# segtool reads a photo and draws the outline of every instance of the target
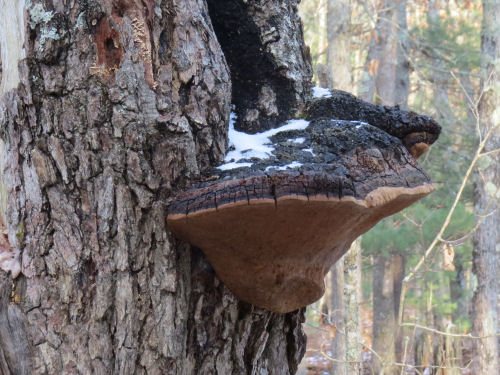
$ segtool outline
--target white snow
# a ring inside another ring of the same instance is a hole
[[[238,160],[255,158],[262,159],[268,158],[272,153],[274,149],[269,138],[278,133],[291,130],[304,130],[310,122],[302,119],[294,119],[289,121],[284,125],[278,128],[271,129],[264,132],[253,134],[249,134],[235,130],[234,125],[236,118],[235,114],[231,112],[228,135],[229,139],[229,146],[235,149],[228,152],[225,158],[226,163],[216,167],[222,170],[228,170],[252,165],[252,163],[238,163]]]
[[[370,125],[368,123],[364,122],[357,122],[356,129],[358,129],[364,126]]]
[[[230,162],[219,166],[217,168],[221,170],[228,170],[243,167],[248,167],[252,166],[253,163],[245,162],[240,163],[234,162]]]
[[[316,98],[328,98],[332,96],[331,92],[329,89],[320,87],[313,87],[313,97]]]
[[[293,162],[283,166],[267,166],[265,170],[266,172],[272,169],[277,170],[285,170],[289,168],[297,168],[303,165],[302,163],[295,161],[293,161]]]
[[[292,139],[287,140],[290,142],[297,143],[303,143],[305,140],[305,138],[301,137],[298,138]]]
[[[306,148],[308,149],[303,149],[303,151],[308,152],[310,152],[314,157],[315,155],[313,151],[312,148]]]

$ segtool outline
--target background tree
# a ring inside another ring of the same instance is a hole
[[[365,65],[363,85],[360,89],[360,93],[378,104],[407,106],[408,95],[409,67],[407,59],[407,41],[406,0],[396,2],[390,1],[380,2],[375,31]],[[402,341],[397,335],[397,320],[402,281],[405,269],[405,260],[404,249],[392,248],[387,254],[373,253],[373,349],[383,357],[384,362],[389,364],[401,359]],[[380,362],[379,357],[374,357],[373,369],[377,374],[386,366],[385,373],[395,373],[400,370]],[[373,90],[374,98],[368,97]]]
[[[473,364],[473,372],[479,374],[492,375],[498,372],[499,364],[499,354],[498,337],[493,334],[498,332],[498,295],[499,291],[498,278],[498,245],[500,241],[500,234],[499,196],[497,192],[500,186],[500,159],[499,155],[500,143],[500,31],[498,27],[498,17],[500,17],[500,5],[497,1],[483,0],[483,18],[481,40],[481,64],[482,94],[479,104],[479,126],[478,130],[480,140],[489,137],[484,149],[485,153],[493,152],[488,156],[487,163],[478,170],[474,195],[477,230],[474,234],[473,271],[477,278],[478,285],[475,291],[472,303],[473,309],[473,331],[475,335],[483,338],[473,342],[473,354],[476,359]]]

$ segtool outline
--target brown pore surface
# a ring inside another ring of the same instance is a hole
[[[380,220],[399,211],[433,191],[432,184],[424,184],[415,188],[384,187],[374,190],[363,199],[348,197],[339,198],[316,195],[307,197],[296,195],[283,196],[276,199],[253,199],[234,202],[211,209],[205,209],[188,214],[173,214],[168,216],[168,225],[177,236],[202,249],[215,269],[218,276],[239,299],[275,312],[286,313],[307,305],[320,298],[324,291],[323,278],[328,270],[348,249],[353,240],[371,228]]]
[[[409,134],[405,136],[403,140],[403,144],[414,158],[417,159],[429,149],[429,145],[433,143],[435,136],[426,132],[415,132]]]
[[[429,145],[425,143],[421,142],[413,145],[409,150],[410,154],[416,159],[418,158],[426,152],[428,151],[429,147]]]

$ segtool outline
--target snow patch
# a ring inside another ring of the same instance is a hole
[[[285,170],[291,168],[297,168],[302,166],[303,164],[299,162],[295,161],[293,161],[293,162],[283,166],[270,166],[266,167],[265,171],[267,172],[271,170]]]
[[[294,119],[289,121],[281,127],[268,130],[264,132],[253,134],[249,134],[235,130],[234,123],[237,117],[235,113],[231,113],[230,118],[228,135],[229,141],[229,147],[235,148],[228,152],[225,158],[225,163],[216,168],[223,170],[233,169],[252,165],[252,163],[238,163],[239,160],[256,158],[259,159],[264,159],[271,156],[274,148],[269,138],[276,134],[284,131],[297,130],[303,130],[309,125],[309,121],[301,119]]]
[[[361,127],[369,125],[368,123],[364,122],[355,122],[357,123],[356,128],[356,129],[360,129]]]
[[[303,151],[308,152],[312,154],[312,156],[316,156],[315,155],[312,148],[306,148],[308,149],[303,149]]]
[[[316,98],[327,98],[332,97],[332,94],[330,90],[326,88],[318,87],[313,87],[313,97]]]
[[[305,139],[306,138],[301,137],[299,138],[291,139],[287,140],[290,142],[297,143],[301,144],[299,143],[304,143]]]
[[[238,162],[230,162],[225,164],[224,164],[217,167],[218,169],[223,170],[229,170],[244,167],[248,167],[252,166],[252,163],[246,162],[236,163]]]

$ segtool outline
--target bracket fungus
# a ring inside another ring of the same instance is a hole
[[[403,132],[396,126],[397,134],[389,127],[384,130],[365,122],[334,119],[328,108],[334,98],[317,99],[308,109],[307,120],[294,120],[279,128],[252,135],[239,134],[231,127],[235,149],[228,153],[227,163],[216,169],[217,179],[197,184],[179,195],[169,208],[168,225],[176,236],[203,250],[218,276],[239,299],[275,312],[289,312],[307,305],[320,298],[324,291],[324,277],[332,265],[346,252],[353,241],[383,218],[398,212],[433,191],[432,183],[404,145],[404,140],[409,134],[429,132],[428,125],[419,128],[412,123]],[[256,150],[242,150],[238,145],[238,135],[252,137]],[[437,138],[425,136],[418,139],[427,145]],[[406,113],[407,117],[426,123],[421,116]],[[439,134],[439,126],[433,122],[432,132]]]

